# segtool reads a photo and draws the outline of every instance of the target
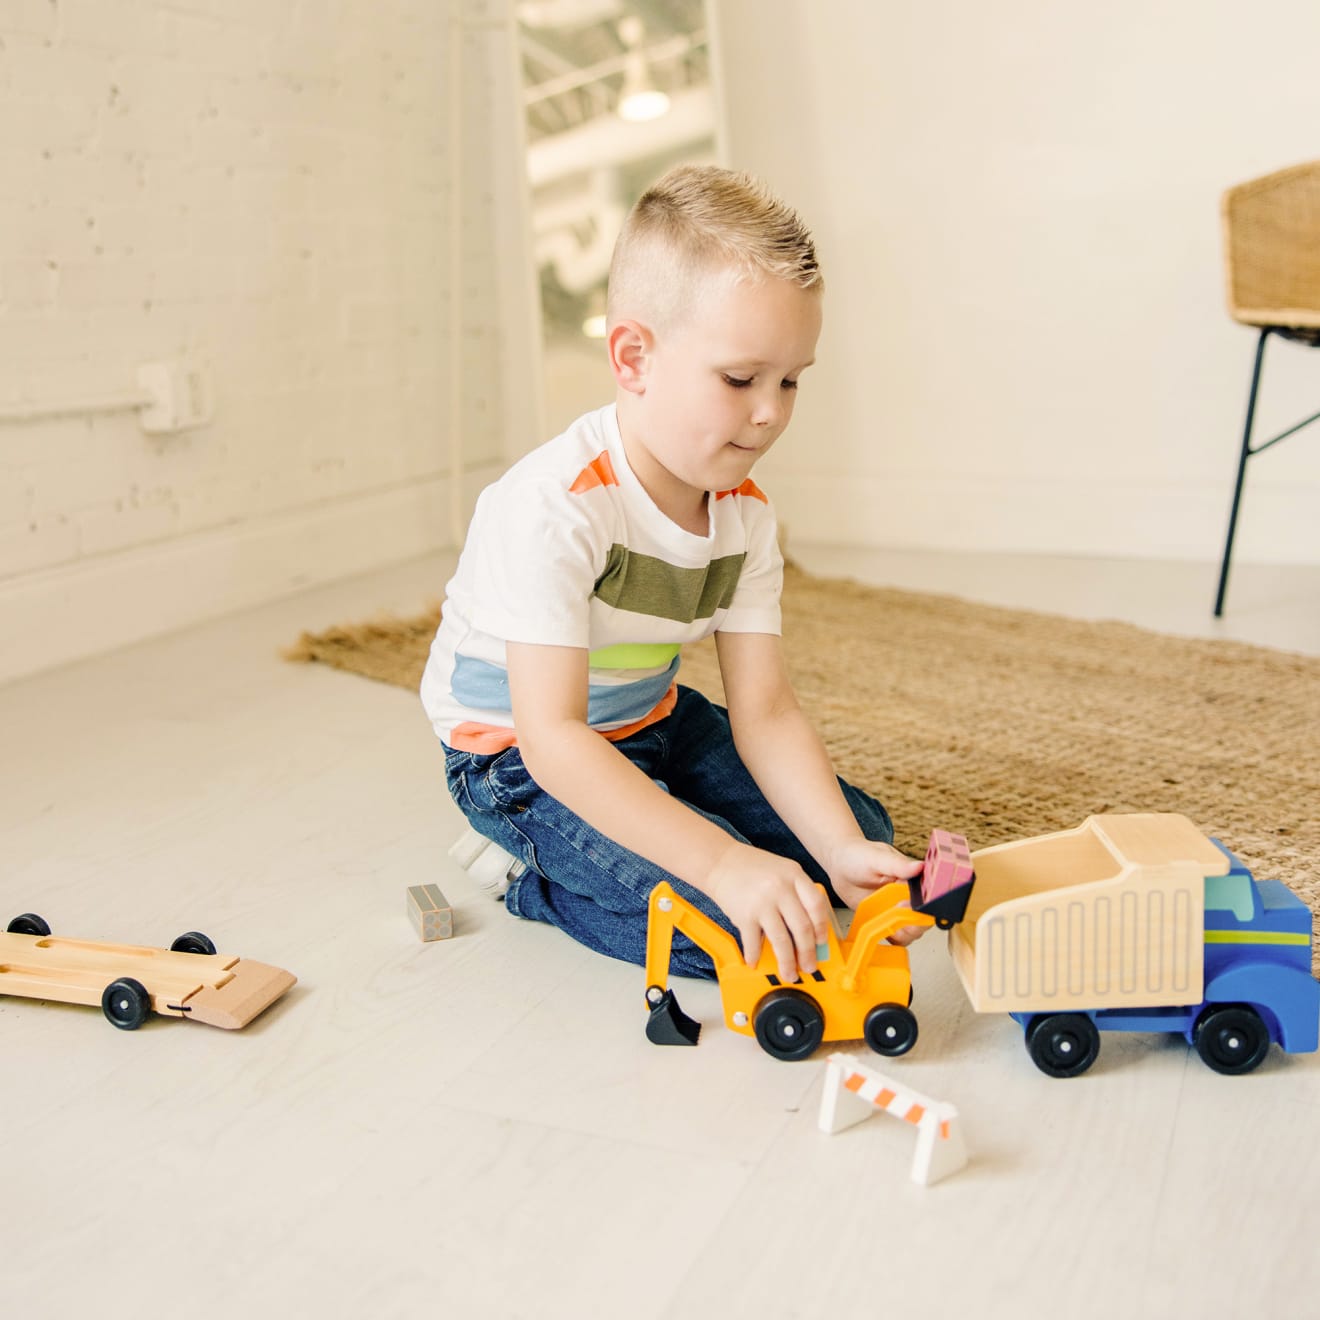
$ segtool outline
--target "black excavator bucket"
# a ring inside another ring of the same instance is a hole
[[[693,1046],[697,1044],[700,1031],[700,1024],[686,1015],[679,1006],[672,992],[668,990],[661,992],[655,986],[648,991],[647,997],[650,1008],[646,1029],[647,1038],[656,1045]]]

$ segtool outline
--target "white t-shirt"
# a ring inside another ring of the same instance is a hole
[[[673,708],[680,647],[719,631],[779,634],[783,562],[777,545],[775,516],[766,496],[749,480],[736,490],[711,494],[707,535],[684,531],[656,507],[627,464],[613,403],[578,419],[565,432],[525,457],[480,494],[421,683],[422,702],[437,734],[449,747],[491,753],[517,743],[508,693],[505,646],[508,641],[581,648],[590,651],[588,723],[607,737],[620,738],[665,716]]]

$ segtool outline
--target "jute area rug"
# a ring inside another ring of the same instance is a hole
[[[1235,851],[1259,878],[1279,877],[1317,910],[1320,893],[1320,659],[1227,642],[1179,639],[1116,623],[1093,623],[815,577],[790,566],[784,592],[784,645],[799,698],[826,740],[840,773],[884,800],[895,822],[897,846],[920,856],[935,826],[966,834],[973,849],[1076,825],[1092,812],[1179,811]],[[287,653],[416,691],[438,619],[438,607],[415,618],[381,618],[304,637]],[[680,680],[719,699],[721,691],[712,643],[685,653]]]

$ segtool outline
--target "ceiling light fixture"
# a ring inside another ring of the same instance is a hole
[[[618,35],[625,48],[624,78],[616,110],[620,118],[630,122],[644,122],[659,118],[669,111],[670,99],[656,84],[642,47],[645,35],[642,20],[636,16],[627,16],[618,23]]]
[[[607,323],[606,308],[606,291],[604,283],[600,283],[589,295],[581,328],[582,335],[589,340],[603,340],[606,336]]]

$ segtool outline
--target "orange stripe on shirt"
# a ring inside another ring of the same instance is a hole
[[[764,492],[749,478],[742,483],[738,488],[716,492],[716,500],[730,496],[739,495],[757,499],[768,505],[769,501]]]
[[[515,729],[473,722],[464,722],[452,728],[446,741],[455,750],[491,755],[518,744]],[[609,741],[618,741],[631,735],[668,716],[676,705],[677,689],[676,684],[671,684],[664,697],[641,719],[630,724],[606,731],[597,731]]]
[[[608,451],[603,451],[588,464],[577,476],[569,489],[570,493],[579,494],[599,486],[615,486],[619,485]]]

